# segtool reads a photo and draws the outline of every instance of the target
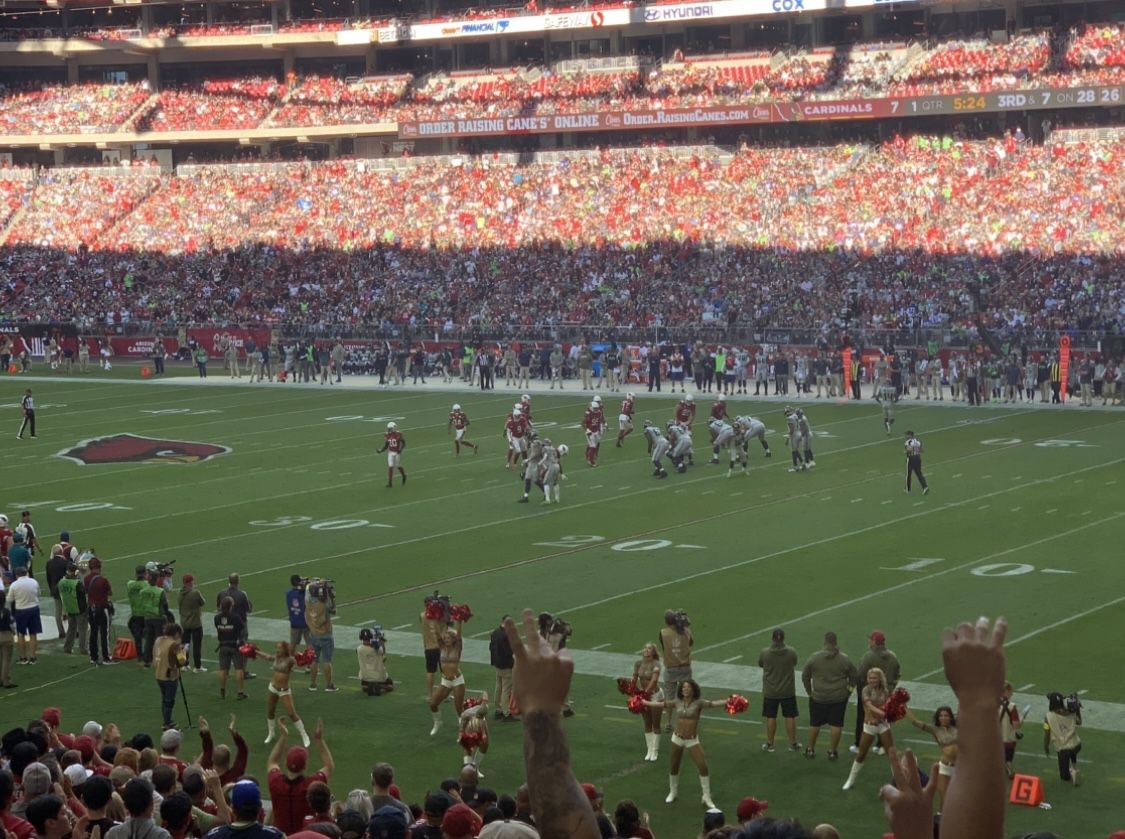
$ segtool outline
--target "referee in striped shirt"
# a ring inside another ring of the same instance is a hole
[[[36,438],[35,409],[32,391],[29,387],[21,401],[21,406],[23,410],[24,416],[20,429],[17,435],[17,439],[22,439],[24,431],[30,427],[30,437]]]
[[[922,489],[922,495],[928,494],[928,483],[922,472],[922,458],[923,446],[921,441],[915,435],[913,431],[908,430],[905,435],[905,452],[908,464],[906,482],[906,493],[911,492],[912,484],[912,478],[915,474]]]

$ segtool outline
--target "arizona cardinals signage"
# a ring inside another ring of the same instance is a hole
[[[232,452],[229,447],[207,443],[158,439],[124,433],[115,435],[100,437],[82,441],[75,447],[59,452],[57,456],[71,460],[82,465],[96,465],[118,463],[199,463]]]

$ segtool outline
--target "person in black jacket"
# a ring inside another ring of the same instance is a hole
[[[496,670],[495,690],[493,695],[496,703],[495,719],[510,721],[518,719],[510,713],[512,688],[512,674],[514,659],[512,648],[503,625],[510,616],[504,615],[498,628],[493,631],[490,638],[490,663]]]

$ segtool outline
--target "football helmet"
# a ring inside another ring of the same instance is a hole
[[[452,411],[455,412],[462,410],[460,405],[455,403],[452,407]]]
[[[591,401],[589,405],[590,410],[597,410],[599,407],[599,403],[595,401]]]
[[[569,451],[569,447],[565,444],[560,444],[558,448],[558,453],[560,457],[566,455]]]
[[[387,430],[390,431],[394,430],[397,428],[397,424],[392,421],[387,423]]]
[[[9,525],[9,520],[6,515],[0,514],[0,526],[5,528]]]
[[[689,393],[684,396],[684,401],[690,403],[694,402],[694,398],[693,394]]]
[[[522,394],[520,398],[521,403],[522,402],[530,402],[530,395],[526,394]]]
[[[602,402],[602,397],[599,395],[595,395],[593,398],[593,402],[596,404],[600,405]]]
[[[635,394],[631,392],[630,392],[626,394],[626,398],[631,401],[635,400]]]
[[[643,423],[643,427],[645,428],[649,428],[654,427],[654,424],[652,420],[646,419]]]

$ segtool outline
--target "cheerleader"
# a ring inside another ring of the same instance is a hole
[[[644,645],[641,658],[634,664],[632,681],[636,691],[647,699],[651,697],[659,703],[664,698],[659,688],[661,669],[659,654],[655,643],[649,642]],[[653,708],[646,706],[641,714],[644,724],[647,748],[645,761],[658,761],[658,753],[662,707]]]
[[[672,738],[669,783],[670,790],[665,803],[673,803],[678,797],[679,772],[685,748],[697,767],[699,773],[702,792],[701,801],[708,808],[716,808],[711,796],[709,772],[704,752],[698,738],[698,730],[702,711],[706,708],[725,707],[726,700],[702,700],[700,686],[692,678],[681,682],[678,699],[645,700],[646,707],[661,711],[666,708],[677,712],[677,721]]]
[[[464,750],[463,765],[471,765],[477,769],[478,777],[483,779],[484,775],[479,769],[489,745],[489,733],[487,716],[489,698],[487,693],[482,693],[480,702],[464,709],[459,718],[459,732],[458,741]]]
[[[890,695],[884,672],[879,668],[871,668],[867,674],[866,684],[861,693],[864,715],[863,732],[859,741],[858,751],[843,789],[848,791],[853,787],[872,744],[877,737],[883,749],[889,750],[893,745],[890,725],[885,719],[883,708]]]
[[[430,709],[433,720],[430,736],[436,735],[442,726],[440,710],[443,701],[452,694],[456,713],[459,717],[464,710],[465,680],[460,667],[463,645],[462,624],[459,620],[439,637],[439,648],[440,684],[431,692]]]
[[[267,719],[268,735],[264,743],[268,744],[276,738],[276,710],[279,700],[301,736],[304,747],[308,748],[311,742],[300,717],[295,710],[290,684],[291,673],[296,664],[290,644],[285,641],[279,641],[274,656],[259,650],[256,655],[272,662],[272,670],[271,681],[267,689]]]
[[[950,706],[941,706],[935,711],[932,724],[917,719],[907,707],[905,712],[906,716],[914,726],[930,735],[940,748],[941,752],[937,782],[937,790],[943,804],[950,781],[953,776],[958,752],[958,734],[954,712]]]

